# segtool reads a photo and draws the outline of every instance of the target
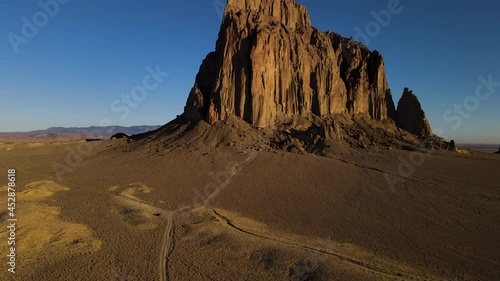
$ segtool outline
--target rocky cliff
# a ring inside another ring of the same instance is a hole
[[[290,0],[228,0],[215,51],[209,54],[203,62],[186,104],[184,116],[190,120],[204,119],[210,123],[225,119],[230,115],[235,115],[257,127],[273,127],[278,117],[297,115],[306,116],[310,114],[321,116],[343,113],[354,115],[365,115],[376,120],[395,119],[395,111],[391,93],[386,81],[383,58],[377,51],[370,52],[363,44],[330,32],[324,33],[312,27],[306,9]]]
[[[396,122],[397,126],[411,133],[420,137],[431,137],[433,134],[429,123],[418,99],[416,95],[411,91],[407,88],[405,88],[402,96],[398,103],[397,112],[397,117]]]
[[[312,26],[306,9],[291,0],[228,0],[220,29],[215,51],[207,55],[202,64],[185,106],[183,117],[189,121],[204,120],[211,124],[235,115],[255,127],[278,128],[285,119],[289,121],[298,116],[318,121],[316,125],[321,127],[322,137],[340,140],[352,139],[358,141],[356,132],[345,132],[352,120],[382,121],[386,129],[396,132],[396,124],[408,132],[425,138],[433,135],[417,98],[406,90],[396,112],[391,92],[386,79],[383,59],[379,51],[371,51],[361,43],[332,32],[322,32]],[[355,131],[366,131],[365,126],[359,125]],[[381,143],[372,139],[370,143]]]

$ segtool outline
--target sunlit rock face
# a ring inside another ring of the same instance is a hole
[[[370,50],[360,43],[331,32],[322,32],[312,27],[307,10],[302,6],[290,0],[229,0],[225,10],[215,51],[207,55],[201,66],[185,107],[184,117],[191,121],[203,119],[210,123],[235,115],[257,127],[273,127],[281,116],[306,115],[324,116],[345,113],[355,116],[364,116],[376,120],[396,120],[396,112],[391,93],[386,80],[383,58],[379,52]]]

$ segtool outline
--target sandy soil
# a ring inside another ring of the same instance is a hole
[[[256,151],[236,146],[209,146],[202,148],[188,144],[180,149],[157,150],[156,148],[131,149],[124,140],[102,142],[84,150],[80,143],[32,145],[22,144],[0,149],[0,174],[13,167],[17,169],[19,228],[19,267],[14,280],[500,280],[500,191],[499,156],[480,153],[466,154],[427,151],[415,152],[372,148],[356,151],[340,145],[333,146],[330,157],[272,151]],[[5,268],[0,274],[0,280],[8,276]],[[6,241],[6,232],[2,231],[0,239]],[[5,242],[0,250],[7,253]]]

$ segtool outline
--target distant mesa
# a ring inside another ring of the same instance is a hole
[[[66,133],[81,134],[87,136],[96,136],[109,137],[117,133],[123,132],[130,135],[139,134],[154,130],[161,126],[150,126],[145,125],[141,126],[132,126],[128,127],[120,126],[102,126],[80,127],[51,127],[46,130],[34,131],[30,133],[38,133],[42,132],[58,134],[62,133]]]
[[[129,135],[140,135],[157,129],[161,126],[133,126],[129,127],[119,126],[108,126],[104,127],[92,126],[90,127],[52,127],[45,130],[39,130],[27,132],[0,132],[0,139],[7,141],[48,141],[52,142],[57,141],[66,141],[85,140],[89,142],[107,139],[120,132]]]

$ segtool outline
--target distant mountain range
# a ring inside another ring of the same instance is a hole
[[[128,135],[138,134],[150,131],[155,130],[161,126],[152,126],[144,125],[142,126],[132,126],[128,127],[120,126],[98,127],[100,126],[82,127],[51,127],[45,130],[39,130],[28,132],[28,134],[53,133],[58,133],[81,134],[98,135],[102,134],[104,136],[111,136],[117,133],[124,133]]]
[[[115,126],[101,127],[97,126],[85,127],[53,127],[43,130],[38,130],[27,132],[0,132],[0,140],[5,140],[10,141],[14,140],[35,141],[47,141],[70,140],[74,140],[92,138],[108,138],[117,133],[124,133],[128,135],[133,135],[155,130],[161,126],[157,125],[153,126],[145,125],[140,126],[132,126],[128,127],[120,126]]]

